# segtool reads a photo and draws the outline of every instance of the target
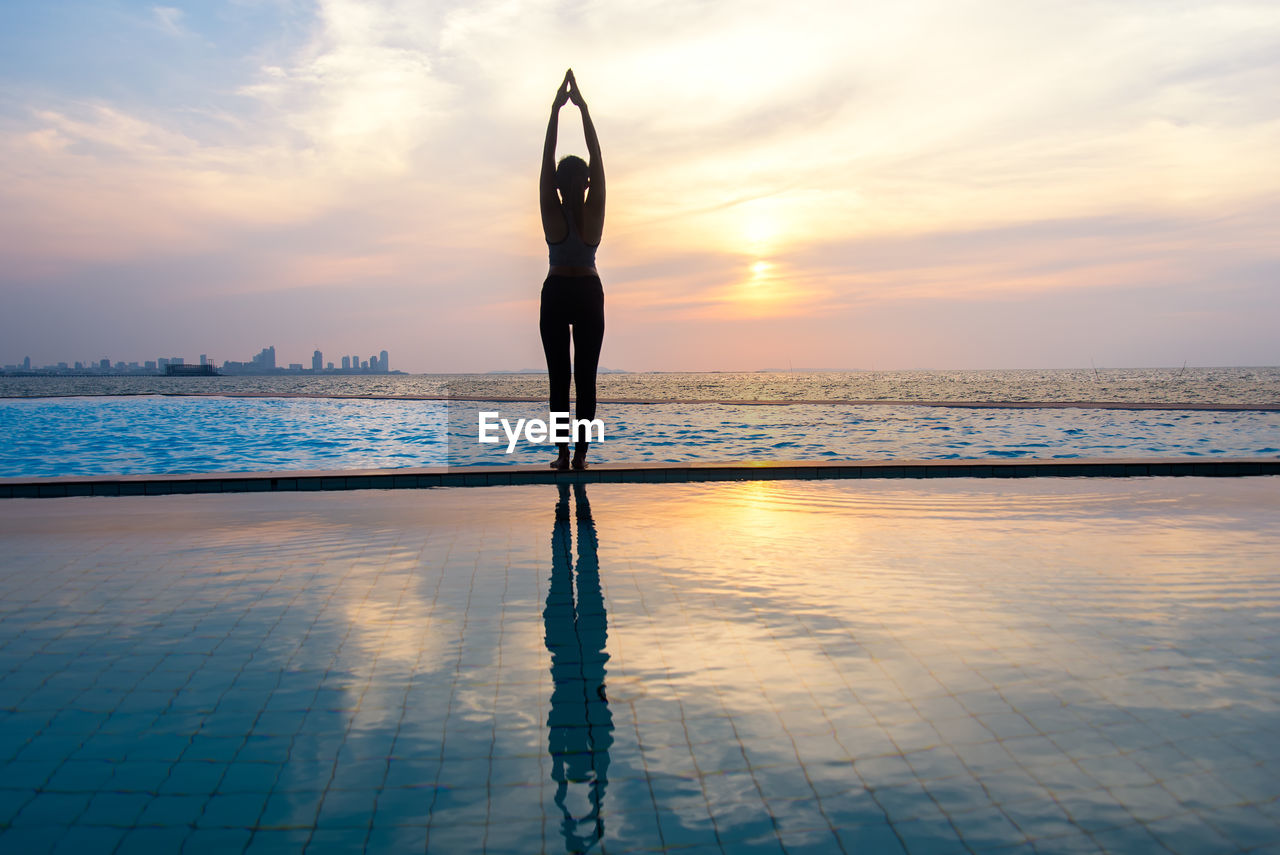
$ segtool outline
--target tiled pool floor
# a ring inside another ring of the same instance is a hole
[[[543,486],[344,493],[10,500],[0,508],[0,852],[567,852],[1280,852],[1280,482],[1262,479],[980,480]]]

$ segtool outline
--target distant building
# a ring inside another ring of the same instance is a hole
[[[390,352],[385,349],[364,359],[357,355],[342,355],[338,367],[334,361],[324,362],[324,352],[318,347],[314,349],[308,368],[302,363],[277,364],[276,347],[266,346],[248,361],[243,362],[228,360],[218,364],[206,353],[199,354],[197,362],[187,363],[183,356],[159,357],[153,360],[135,361],[112,360],[106,357],[96,360],[74,362],[74,369],[66,362],[53,362],[37,366],[28,355],[18,364],[0,366],[2,372],[30,372],[41,374],[131,375],[176,373],[183,375],[206,376],[206,371],[167,372],[173,366],[204,369],[207,365],[212,374],[254,375],[301,372],[319,374],[325,373],[384,374],[390,373]]]

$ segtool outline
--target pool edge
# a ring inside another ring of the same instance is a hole
[[[222,493],[328,491],[578,483],[677,483],[731,481],[827,479],[886,479],[1078,477],[1242,477],[1280,474],[1280,458],[1095,458],[1091,459],[809,461],[763,461],[672,464],[600,464],[579,472],[517,467],[460,467],[319,471],[293,471],[0,479],[0,499]]]

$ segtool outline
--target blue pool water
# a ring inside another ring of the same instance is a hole
[[[605,853],[728,855],[999,853],[1273,853],[1280,838],[1280,577],[1280,512],[1274,478],[595,485],[150,498],[6,500],[0,532],[0,851],[18,853]]]
[[[385,468],[446,465],[445,406],[439,402],[370,401],[315,398],[104,397],[0,399],[0,430],[9,440],[0,452],[0,475],[78,475],[302,469]]]
[[[551,448],[520,442],[513,454],[477,441],[478,412],[491,409],[510,420],[548,417],[544,405],[529,403],[375,399],[139,396],[0,399],[0,477],[489,465],[542,465]],[[1056,408],[1023,409],[841,404],[654,403],[604,405],[599,412],[607,432],[592,458],[605,463],[828,459],[924,459],[1221,456],[1280,456],[1280,413],[1263,411],[1139,410]]]

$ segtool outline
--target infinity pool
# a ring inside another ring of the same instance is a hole
[[[1277,478],[897,482],[765,482],[701,485],[607,485],[308,494],[4,501],[0,516],[0,850],[15,852],[552,852],[1166,852],[1272,851],[1280,836],[1280,588]]]
[[[542,466],[553,455],[550,446],[519,441],[509,455],[507,440],[485,445],[477,441],[480,410],[496,412],[513,426],[521,419],[548,419],[544,404],[505,402],[313,398],[101,397],[0,399],[0,477],[494,465]],[[604,405],[605,440],[593,450],[593,460],[609,463],[682,463],[694,461],[866,459],[978,459],[1138,457],[1280,457],[1280,411],[1119,410],[1046,407],[1029,409],[801,404],[778,405],[657,403]]]

